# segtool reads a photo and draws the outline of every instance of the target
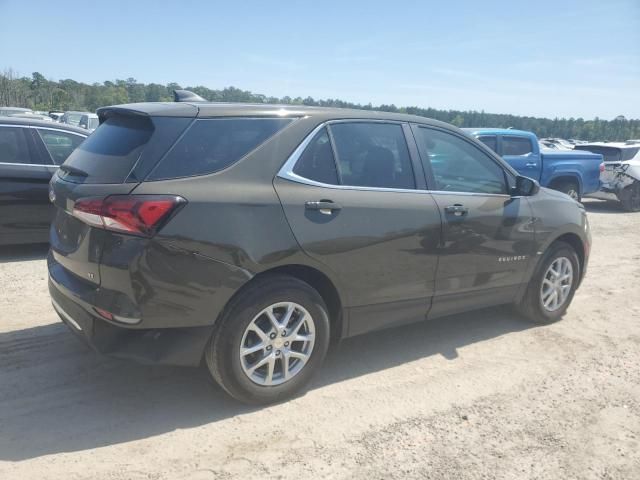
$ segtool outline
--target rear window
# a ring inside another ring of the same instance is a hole
[[[293,120],[289,118],[220,118],[216,119],[199,119],[191,126],[150,175],[149,180],[159,180],[208,174],[221,170],[239,160],[286,126]]]
[[[120,183],[124,181],[136,163],[141,154],[142,150],[149,140],[153,132],[153,125],[148,117],[116,116],[109,118],[72,153],[64,163],[62,169],[76,177],[85,177],[83,182],[90,183]],[[65,170],[65,166],[72,168]]]
[[[613,147],[598,146],[578,145],[573,149],[587,151],[602,155],[605,162],[614,162],[623,160],[622,155],[621,149]]]

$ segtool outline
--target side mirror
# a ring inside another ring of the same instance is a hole
[[[512,196],[532,196],[538,193],[540,189],[540,185],[537,181],[527,177],[523,176],[516,176],[516,184],[512,191]]]

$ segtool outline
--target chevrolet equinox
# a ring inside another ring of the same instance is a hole
[[[49,288],[55,310],[67,326],[101,353],[142,362],[197,366],[204,362],[213,378],[233,397],[247,403],[268,403],[290,397],[305,385],[322,364],[330,341],[388,327],[499,304],[513,304],[525,317],[545,324],[563,317],[586,270],[591,242],[585,208],[564,194],[544,188],[517,173],[494,152],[451,125],[411,115],[330,108],[212,103],[186,100],[172,103],[142,103],[99,108],[100,126],[70,156],[52,178],[49,195],[56,211],[50,231]]]

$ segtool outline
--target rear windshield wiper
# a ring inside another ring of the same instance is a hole
[[[61,170],[68,173],[76,176],[87,177],[89,176],[89,174],[83,170],[80,169],[72,166],[62,164],[59,168]]]

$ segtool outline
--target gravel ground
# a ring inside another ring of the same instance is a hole
[[[307,478],[568,479],[640,479],[640,214],[622,213],[615,204],[587,201],[594,242],[588,275],[563,321],[545,327],[530,325],[506,308],[490,309],[362,336],[344,341],[330,352],[326,366],[305,395],[281,405],[255,409],[237,405],[209,382],[203,370],[141,366],[96,356],[68,332],[51,309],[46,288],[45,247],[0,250],[0,479],[122,479]]]

